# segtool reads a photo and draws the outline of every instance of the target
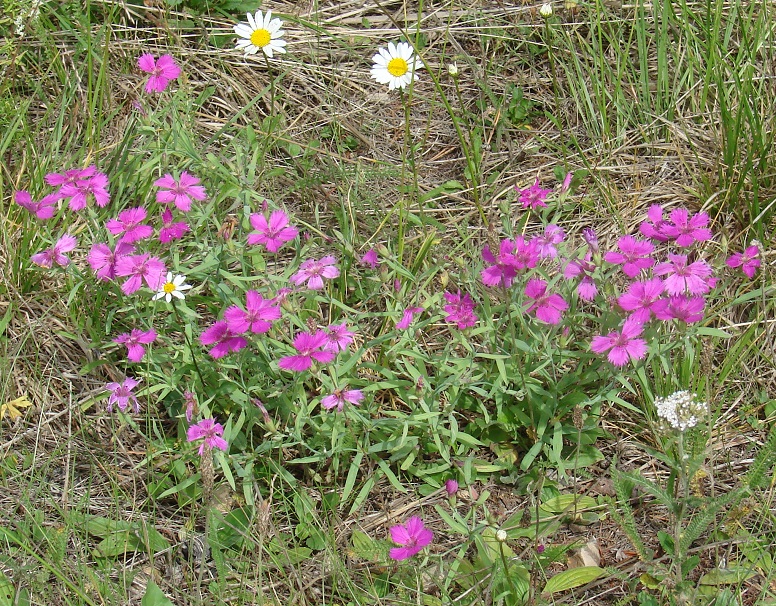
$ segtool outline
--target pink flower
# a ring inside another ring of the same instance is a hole
[[[589,253],[594,254],[599,251],[599,245],[597,235],[594,229],[590,228],[584,228],[582,231],[582,236],[589,248]]]
[[[215,360],[225,356],[230,352],[235,352],[247,346],[247,341],[229,329],[227,322],[223,321],[217,321],[200,334],[200,343],[204,346],[213,345],[208,352]]]
[[[456,494],[459,488],[459,485],[457,481],[453,479],[448,479],[445,483],[445,489],[448,495],[452,496]]]
[[[574,174],[570,170],[566,175],[562,183],[561,182],[560,192],[563,193],[567,192],[570,189]]]
[[[106,408],[109,413],[113,410],[113,405],[117,404],[120,410],[124,413],[131,400],[134,404],[134,409],[135,413],[139,412],[139,404],[137,398],[131,391],[138,385],[140,381],[127,377],[121,384],[113,382],[107,384],[106,389],[111,392]]]
[[[253,213],[250,217],[250,222],[252,226],[258,233],[253,233],[248,235],[247,241],[249,245],[254,245],[263,244],[269,252],[276,252],[282,247],[284,243],[292,240],[296,238],[298,234],[298,228],[289,225],[289,219],[287,214],[281,210],[276,210],[271,213],[269,220],[262,214]]]
[[[538,319],[546,323],[553,324],[558,324],[562,316],[562,312],[568,309],[568,305],[560,294],[546,295],[547,283],[543,280],[534,278],[529,280],[525,288],[525,294],[534,300],[526,310],[526,314],[534,310]]]
[[[681,293],[680,295],[670,296],[666,302],[665,306],[655,311],[656,317],[661,320],[668,321],[675,319],[685,323],[694,323],[703,320],[705,302],[703,297],[688,297]]]
[[[59,238],[52,248],[32,255],[30,260],[35,264],[45,268],[50,268],[55,264],[64,267],[70,263],[70,259],[64,253],[74,250],[77,244],[76,238],[68,234]]]
[[[741,267],[745,275],[750,278],[753,278],[757,270],[761,266],[761,262],[758,257],[760,253],[758,246],[754,244],[745,249],[744,253],[736,253],[727,259],[726,263],[729,267],[734,268]]]
[[[589,349],[596,353],[602,353],[609,351],[608,358],[611,363],[618,367],[622,367],[630,360],[639,360],[645,358],[647,351],[647,342],[639,337],[643,330],[643,324],[632,318],[627,318],[621,332],[611,332],[606,336],[594,336]]]
[[[369,267],[374,270],[378,267],[379,263],[379,258],[376,249],[372,248],[368,251],[361,257],[360,262],[361,264]]]
[[[397,525],[390,528],[390,532],[393,542],[403,547],[392,548],[388,555],[393,559],[399,561],[407,559],[418,553],[424,547],[431,543],[433,539],[433,534],[431,530],[425,528],[422,520],[418,516],[413,516],[408,519],[405,525]]]
[[[205,452],[215,448],[225,451],[228,449],[228,443],[223,438],[224,429],[222,425],[211,418],[206,418],[189,427],[187,431],[187,441],[192,442],[203,439],[203,443],[199,447],[198,454],[202,456]]]
[[[187,422],[191,423],[194,412],[197,407],[196,397],[194,393],[188,390],[183,393],[185,405],[185,417]]]
[[[241,334],[249,330],[254,333],[265,333],[269,331],[273,321],[279,319],[282,313],[275,299],[265,299],[257,291],[249,290],[246,294],[246,311],[237,306],[230,306],[224,313],[224,319],[230,331],[234,334]]]
[[[514,241],[515,245],[513,256],[516,269],[532,268],[536,266],[539,260],[538,241],[535,239],[527,240],[522,236],[517,236]]]
[[[323,346],[323,350],[331,351],[335,353],[346,350],[353,341],[354,333],[348,330],[346,323],[343,323],[338,325],[330,325],[326,331],[324,331],[326,335],[326,342]]]
[[[506,288],[510,287],[517,273],[517,266],[518,262],[513,254],[516,244],[512,240],[505,239],[500,242],[499,254],[497,259],[486,245],[482,252],[483,261],[492,264],[481,271],[482,282],[487,286],[503,286]]]
[[[396,325],[397,330],[406,330],[412,324],[415,314],[419,314],[425,310],[421,307],[409,307],[404,310],[402,318]]]
[[[658,276],[668,276],[664,279],[665,291],[672,295],[683,294],[687,292],[692,295],[704,294],[710,291],[714,284],[713,278],[711,278],[712,269],[703,259],[687,264],[687,255],[680,255],[668,254],[669,262],[660,263],[654,269],[654,274]]]
[[[144,72],[151,74],[145,86],[145,93],[165,91],[170,81],[178,78],[181,72],[180,67],[176,64],[174,59],[171,55],[167,54],[160,56],[157,62],[152,54],[143,54],[138,59],[138,66]]]
[[[642,324],[647,323],[650,319],[652,314],[664,309],[668,304],[668,300],[660,298],[665,289],[663,282],[658,278],[654,278],[646,281],[631,283],[626,293],[620,296],[617,300],[618,304],[623,310],[632,312],[629,317],[633,318]]]
[[[49,194],[37,202],[33,201],[30,194],[25,190],[20,190],[14,193],[14,200],[16,203],[35,215],[42,220],[49,219],[54,216],[56,209],[56,204],[60,198],[57,194]]]
[[[174,203],[177,208],[184,212],[190,211],[192,203],[192,199],[201,201],[206,198],[206,193],[204,187],[199,185],[200,179],[183,171],[178,182],[168,173],[155,181],[153,185],[161,189],[156,194],[156,199],[158,203],[165,204]]]
[[[474,326],[478,318],[473,312],[475,304],[468,293],[462,294],[460,290],[455,294],[445,291],[444,296],[449,304],[444,306],[444,311],[448,314],[444,319],[450,323],[456,323],[458,329],[461,330]]]
[[[299,352],[297,355],[287,356],[280,359],[277,365],[282,369],[296,372],[300,372],[308,369],[312,366],[313,360],[323,363],[330,363],[336,356],[335,352],[328,350],[322,350],[328,341],[328,336],[324,331],[320,330],[313,334],[306,332],[299,333],[294,339],[293,344],[294,348]]]
[[[346,402],[355,405],[360,405],[363,398],[363,393],[359,390],[347,390],[335,389],[332,394],[322,398],[321,403],[325,409],[330,410],[336,407],[339,412],[341,412]]]
[[[663,219],[663,208],[659,205],[655,204],[650,207],[647,213],[648,220],[641,223],[639,227],[640,233],[646,237],[659,242],[665,242],[670,239],[665,230],[670,226],[669,222]]]
[[[110,202],[110,196],[107,189],[108,185],[108,177],[103,173],[98,172],[87,178],[78,180],[74,182],[67,182],[62,185],[59,191],[59,196],[63,199],[70,199],[69,204],[69,208],[74,211],[81,210],[86,206],[89,196],[93,197],[96,204],[100,207],[104,207]]]
[[[296,285],[300,285],[307,280],[307,287],[312,290],[318,290],[322,289],[324,285],[323,278],[332,279],[338,277],[340,273],[339,269],[335,266],[336,261],[333,256],[325,256],[318,261],[314,259],[308,259],[301,264],[298,272],[291,276],[290,281]]]
[[[711,239],[712,233],[707,227],[709,220],[709,215],[703,212],[690,216],[688,210],[681,208],[672,210],[670,214],[670,219],[673,224],[668,224],[663,227],[663,233],[670,238],[675,240],[677,245],[681,247],[686,247],[690,246],[697,241],[706,241]]]
[[[128,347],[128,352],[127,359],[132,362],[137,362],[141,361],[145,354],[145,349],[142,344],[151,344],[156,340],[157,334],[153,329],[146,331],[142,331],[138,329],[134,329],[129,333],[123,333],[113,340],[115,343],[124,344]]]
[[[544,236],[536,237],[538,256],[541,258],[556,258],[558,255],[556,245],[564,241],[565,235],[563,229],[558,226],[553,224],[546,225]]]
[[[569,279],[577,277],[581,275],[582,279],[577,287],[578,296],[582,300],[588,302],[592,301],[595,297],[597,293],[597,287],[591,276],[595,270],[595,266],[591,261],[591,254],[589,251],[582,261],[571,261],[565,266],[563,274],[565,278]]]
[[[169,207],[163,211],[162,216],[163,226],[159,232],[159,241],[165,243],[179,239],[190,229],[188,224],[185,222],[173,222],[173,214]]]
[[[116,276],[129,277],[122,285],[121,290],[126,295],[136,292],[142,285],[143,279],[151,290],[158,291],[164,282],[166,271],[165,264],[158,258],[147,254],[135,255],[127,254],[116,259],[115,272]]]
[[[549,189],[544,189],[539,186],[539,179],[537,178],[532,186],[524,189],[514,188],[519,194],[519,200],[525,208],[547,207],[545,201],[550,191]]]
[[[111,219],[106,223],[106,227],[110,233],[116,236],[123,233],[120,241],[131,243],[150,237],[153,233],[153,228],[149,225],[142,224],[147,215],[146,210],[141,207],[136,207],[121,211],[116,219]]]
[[[131,244],[119,241],[115,247],[115,251],[112,251],[108,245],[104,243],[94,243],[87,256],[87,261],[98,278],[105,281],[111,280],[116,277],[115,268],[117,260],[124,256],[135,252],[135,247]]]
[[[74,184],[78,181],[88,179],[96,173],[96,166],[92,165],[83,169],[71,169],[67,170],[63,173],[52,173],[46,174],[44,179],[47,184],[53,187],[60,187],[66,184]]]
[[[637,239],[629,235],[619,238],[617,245],[621,252],[606,252],[603,257],[605,261],[615,264],[623,264],[622,270],[628,277],[633,278],[642,270],[653,266],[656,261],[648,256],[654,249],[654,245],[650,242]]]

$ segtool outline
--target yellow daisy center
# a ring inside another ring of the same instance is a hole
[[[176,286],[175,284],[171,282],[166,282],[163,287],[163,291],[168,294],[172,293],[176,290]]]
[[[251,34],[250,39],[251,43],[255,46],[261,48],[265,47],[270,43],[271,39],[271,35],[269,31],[265,29],[257,29]]]
[[[390,60],[387,66],[387,70],[392,76],[396,77],[400,77],[404,75],[408,72],[409,68],[407,61],[402,58],[398,57]]]

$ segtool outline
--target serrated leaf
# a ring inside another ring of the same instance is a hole
[[[153,580],[149,580],[147,586],[146,591],[141,601],[141,606],[173,606],[173,604],[169,598],[168,599]]]
[[[32,405],[27,396],[24,395],[20,397],[0,405],[0,421],[7,415],[12,423],[22,416],[22,412],[19,409],[30,407]]]
[[[568,590],[585,585],[602,576],[606,572],[603,568],[596,566],[587,566],[567,570],[559,573],[549,579],[542,593],[550,594]]]
[[[364,560],[371,561],[380,561],[382,553],[382,551],[377,545],[376,541],[363,532],[356,529],[351,536],[351,544],[355,555]]]

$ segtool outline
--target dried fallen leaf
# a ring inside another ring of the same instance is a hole
[[[583,546],[582,548],[569,551],[567,558],[568,560],[568,568],[573,568],[593,566],[599,566],[601,563],[601,551],[597,540],[593,539]]]
[[[22,412],[18,409],[29,407],[32,405],[27,396],[24,395],[20,397],[10,401],[4,404],[0,405],[0,421],[7,415],[12,423],[22,416]]]

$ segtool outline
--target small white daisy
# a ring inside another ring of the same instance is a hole
[[[186,278],[182,275],[178,275],[173,278],[173,274],[168,271],[165,281],[159,289],[157,293],[152,297],[152,300],[157,300],[163,298],[168,302],[171,302],[172,298],[184,299],[184,294],[180,292],[192,288],[191,285],[184,283]]]
[[[380,83],[389,85],[389,90],[407,87],[416,77],[415,71],[424,67],[415,55],[412,46],[404,41],[397,44],[388,43],[388,47],[379,49],[378,53],[374,55],[373,60],[374,64],[371,69],[371,77]]]
[[[233,27],[235,33],[242,38],[236,41],[236,48],[244,50],[245,55],[255,54],[261,51],[268,57],[272,58],[274,53],[282,54],[286,52],[286,41],[281,38],[285,32],[281,30],[283,23],[279,18],[272,18],[272,12],[268,10],[265,16],[261,11],[256,11],[255,15],[247,13],[248,24],[240,23]]]

